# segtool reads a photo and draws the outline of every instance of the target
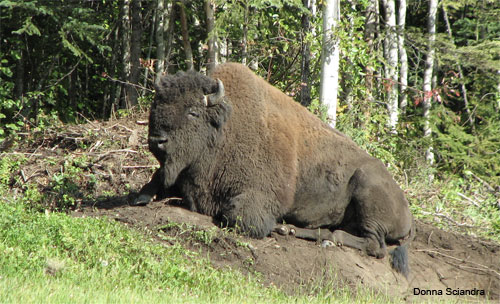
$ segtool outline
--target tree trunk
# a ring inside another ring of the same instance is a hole
[[[157,47],[156,50],[156,60],[157,58],[156,67],[156,77],[155,81],[157,84],[161,76],[165,73],[165,42],[164,38],[165,26],[165,16],[166,18],[165,9],[165,0],[157,0],[157,4],[155,18],[155,38]]]
[[[140,67],[141,45],[142,29],[141,6],[141,0],[131,0],[131,28],[130,59],[130,72],[128,80],[129,84],[127,87],[127,97],[128,97],[126,106],[128,110],[138,104],[138,87],[140,75],[141,68]]]
[[[151,31],[149,37],[148,49],[146,58],[146,62],[144,65],[144,75],[143,86],[144,88],[142,89],[141,96],[143,96],[146,94],[146,90],[149,74],[150,68],[152,72],[154,72],[153,65],[152,67],[151,61],[151,57],[153,42],[153,37],[154,39],[156,32],[155,32],[157,21],[156,23],[157,17],[157,9],[156,11],[154,7],[153,10],[152,18],[153,18],[151,25]],[[153,76],[153,82],[154,80],[154,74]]]
[[[342,101],[346,104],[348,111],[352,109],[354,102],[355,97],[353,94],[354,88],[351,84],[353,80],[353,76],[351,72],[347,72],[341,71],[340,77],[343,81],[340,83],[341,91],[342,93],[340,97]],[[356,35],[357,28],[355,24],[354,15],[348,14],[347,18],[349,22],[349,32],[347,33],[350,38]],[[350,11],[352,12],[356,11],[356,0],[348,0],[343,3],[350,5]],[[342,59],[345,60],[345,64],[349,66],[353,66],[353,63],[349,57],[349,55]]]
[[[172,53],[172,42],[173,40],[176,21],[177,16],[177,12],[176,8],[175,3],[171,3],[173,4],[170,4],[170,11],[169,22],[166,34],[167,35],[166,42],[167,42],[165,47],[166,49],[165,61],[165,65],[164,72],[167,73],[168,71],[171,53]]]
[[[215,3],[211,0],[205,0],[205,8],[207,28],[208,38],[208,51],[207,70],[207,74],[211,74],[215,67],[217,63],[217,48],[216,44],[217,38],[215,30]]]
[[[461,83],[460,88],[461,86],[462,95],[464,103],[464,108],[468,117],[468,121],[469,125],[474,132],[474,119],[470,110],[469,105],[466,86],[465,85],[464,80],[464,76],[462,68],[460,64],[457,59],[457,63],[456,65]],[[448,36],[453,44],[454,46],[455,44],[454,39],[447,12],[445,5],[442,8],[443,13],[443,17],[446,25]]]
[[[189,39],[189,35],[187,23],[187,19],[185,9],[185,1],[179,2],[180,12],[181,30],[182,34],[184,51],[185,51],[186,61],[186,65],[188,70],[193,70],[194,68],[193,54],[191,46]]]
[[[430,119],[431,101],[433,96],[432,89],[432,82],[435,54],[435,49],[434,45],[436,36],[436,17],[438,0],[430,0],[429,3],[428,26],[428,46],[424,72],[423,85],[424,96],[423,101],[423,107],[424,111],[423,115],[424,119],[424,137],[430,138],[432,134]],[[427,150],[425,156],[427,161],[430,165],[434,165],[434,156],[432,144]],[[430,176],[431,181],[434,176]]]
[[[340,17],[340,0],[327,0],[323,9],[323,28],[322,51],[321,77],[320,92],[320,102],[328,107],[327,113],[330,120],[330,126],[335,127],[336,123],[336,116],[338,89],[339,77],[339,46],[338,39],[334,37],[334,33],[333,29],[336,27]]]
[[[301,22],[302,28],[301,39],[302,37],[301,46],[301,52],[302,56],[301,61],[301,80],[300,103],[306,107],[310,105],[311,101],[310,78],[310,43],[306,37],[310,30],[310,19],[311,9],[314,4],[314,1],[308,0],[303,0],[302,2],[304,6],[307,10],[307,12],[303,13]]]
[[[122,51],[122,66],[123,66],[120,77],[125,82],[130,74],[131,67],[130,64],[130,38],[131,34],[130,25],[130,4],[131,0],[123,0],[121,11],[121,25],[120,29],[121,33]],[[127,108],[128,102],[128,91],[126,88],[126,84],[121,84],[121,94],[116,95],[120,102],[116,102],[118,103],[120,108]],[[119,98],[122,96],[123,98]]]
[[[398,40],[396,28],[396,23],[395,0],[383,0],[383,3],[385,12],[386,34],[384,41],[384,52],[386,61],[385,68],[385,76],[388,82],[387,103],[387,107],[389,114],[388,127],[390,128],[390,132],[395,134],[399,116],[398,99],[398,75],[397,71],[398,59]]]
[[[25,65],[25,61],[26,57],[25,52],[23,46],[21,46],[20,51],[20,57],[16,65],[15,87],[14,94],[15,99],[20,100],[22,99],[24,92],[24,87]]]
[[[115,78],[119,77],[121,74],[118,69],[120,65],[120,60],[122,59],[120,55],[121,22],[120,22],[113,31],[112,41],[112,49],[119,51],[115,52],[112,52],[110,62],[108,66],[110,77]],[[120,98],[122,85],[117,82],[111,82],[109,86],[108,85],[109,91],[108,96],[105,96],[105,100],[102,112],[103,117],[109,118],[112,117],[114,111],[119,105]],[[123,19],[122,15],[121,15],[124,11],[120,10],[119,20],[121,21]]]
[[[78,108],[77,107],[77,94],[76,94],[78,90],[78,77],[77,70],[73,70],[69,76],[67,77],[68,81],[68,96],[67,98],[69,102],[68,101],[68,106],[74,109]]]
[[[379,0],[370,0],[366,9],[365,16],[365,21],[364,40],[366,41],[369,54],[374,53],[374,45],[376,37],[378,24],[379,20]],[[374,95],[374,77],[375,71],[373,66],[369,65],[364,67],[365,75],[365,79],[367,91],[366,101],[370,102],[374,101],[373,93]],[[357,119],[356,125],[361,128],[364,128],[366,124],[370,119],[371,114],[368,106],[362,108],[363,116]]]
[[[241,43],[242,51],[242,56],[241,60],[242,64],[247,65],[247,55],[248,49],[247,51],[248,35],[248,18],[249,10],[248,5],[245,1],[244,6],[244,23],[242,29],[242,39]]]
[[[398,19],[398,45],[400,68],[399,78],[400,86],[400,90],[399,101],[401,113],[405,113],[408,102],[407,99],[408,72],[408,63],[407,52],[406,52],[404,35],[405,31],[406,13],[406,0],[399,0]]]

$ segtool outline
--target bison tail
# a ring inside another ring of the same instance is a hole
[[[408,248],[407,250],[408,243],[405,244],[397,247],[397,248],[390,252],[392,259],[392,266],[396,271],[401,273],[402,274],[407,278],[408,278],[409,271],[408,252]]]
[[[403,274],[407,279],[410,271],[409,266],[408,251],[408,247],[412,240],[414,239],[416,226],[415,225],[414,219],[412,219],[412,224],[408,236],[400,244],[397,248],[390,252],[392,259],[391,265],[394,269],[402,274]]]

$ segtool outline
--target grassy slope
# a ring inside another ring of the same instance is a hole
[[[29,210],[23,203],[4,202],[0,204],[0,292],[3,303],[191,303],[291,303],[317,303],[386,302],[390,300],[367,290],[360,290],[354,294],[346,288],[340,290],[326,287],[310,295],[301,293],[297,296],[289,296],[273,287],[264,287],[255,276],[247,277],[236,271],[215,269],[206,259],[179,246],[167,246],[153,241],[152,237],[106,219],[74,218],[62,213],[42,213]]]

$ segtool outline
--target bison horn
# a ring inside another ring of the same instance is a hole
[[[225,95],[224,88],[224,86],[221,80],[219,79],[217,79],[217,91],[213,94],[204,99],[205,105],[208,106],[212,106],[218,104],[222,99]]]

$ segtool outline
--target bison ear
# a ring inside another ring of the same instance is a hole
[[[232,112],[232,107],[228,104],[224,102],[220,102],[220,103],[213,106],[209,108],[210,123],[214,128],[219,129],[223,126],[224,126]]]
[[[155,98],[156,100],[165,102],[166,101],[175,100],[175,98],[179,95],[176,91],[172,91],[172,85],[171,85],[174,80],[175,79],[171,76],[166,75],[168,76],[161,76],[154,82]]]

